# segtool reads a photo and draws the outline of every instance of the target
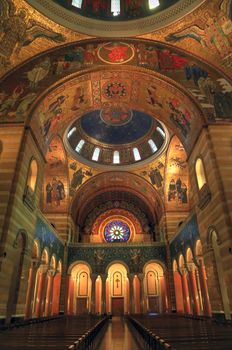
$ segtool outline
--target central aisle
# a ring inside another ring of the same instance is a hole
[[[94,350],[131,350],[140,350],[144,348],[140,346],[133,333],[128,326],[127,322],[124,318],[120,317],[114,317],[109,321],[108,325],[101,335],[97,345],[94,348]]]

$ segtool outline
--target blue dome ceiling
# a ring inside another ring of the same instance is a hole
[[[123,111],[119,108],[114,108],[114,110],[111,109],[111,114],[107,114],[107,111],[105,112],[101,110],[90,112],[83,116],[80,120],[80,126],[86,135],[100,142],[108,144],[113,144],[118,145],[122,144],[133,143],[139,139],[147,134],[150,130],[153,124],[153,119],[149,116],[141,112],[133,110]]]

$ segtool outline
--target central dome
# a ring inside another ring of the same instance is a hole
[[[113,166],[111,167],[130,166],[152,158],[156,158],[164,149],[167,143],[167,131],[163,124],[153,117],[140,111],[130,109],[125,104],[105,105],[101,110],[95,110],[87,113],[73,122],[67,129],[64,137],[66,146],[75,158],[84,163],[92,167]]]
[[[79,121],[80,130],[93,139],[99,142],[111,145],[120,145],[124,144],[133,143],[146,135],[151,129],[153,125],[153,119],[148,115],[138,111],[132,110],[123,106],[115,106],[111,107],[108,107],[101,110],[94,111],[87,114],[82,117]]]

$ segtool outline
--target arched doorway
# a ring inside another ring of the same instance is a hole
[[[150,262],[145,266],[144,273],[144,281],[143,281],[145,288],[145,309],[150,313],[159,313],[167,311],[167,299],[166,286],[164,274],[164,270],[162,266],[156,262]]]
[[[127,275],[127,269],[122,263],[118,262],[111,265],[108,270],[108,276],[106,282],[106,297],[107,301],[106,303],[107,307],[107,311],[113,315],[122,315],[129,312],[129,281]]]
[[[90,313],[91,309],[91,294],[92,284],[90,276],[91,273],[90,268],[86,263],[81,262],[74,265],[71,270],[70,278],[69,282],[68,303],[68,314],[73,314],[77,315]]]

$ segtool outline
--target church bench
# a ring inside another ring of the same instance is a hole
[[[201,320],[192,318],[184,319],[183,316],[174,315],[158,315],[154,317],[143,315],[138,316],[134,314],[133,319],[138,322],[140,332],[146,334],[143,335],[149,345],[154,342],[162,343],[164,339],[173,349],[184,350],[188,347],[188,350],[193,350],[197,349],[202,350],[209,349],[213,350],[220,349],[232,349],[232,333],[230,327],[222,326],[218,327],[213,322],[209,322],[209,320]],[[159,341],[161,337],[162,341]]]

